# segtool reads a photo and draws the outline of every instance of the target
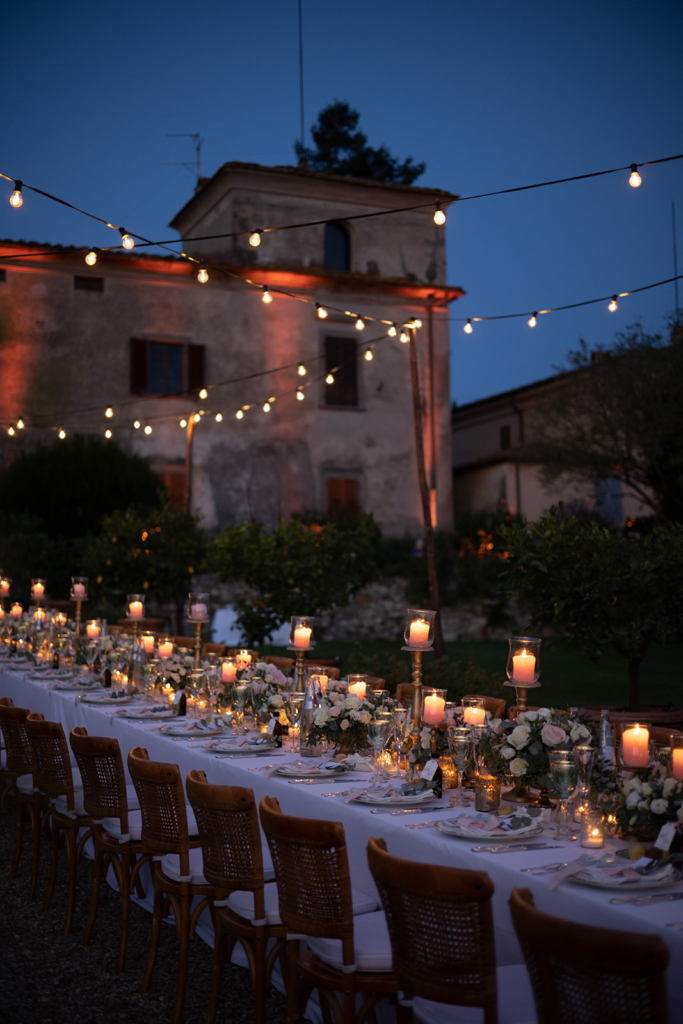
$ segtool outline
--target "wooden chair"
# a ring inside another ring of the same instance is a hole
[[[478,1007],[483,1009],[485,1024],[533,1024],[535,1017],[532,992],[526,970],[520,965],[496,969],[493,919],[491,902],[494,887],[487,873],[413,862],[388,853],[384,840],[371,838],[368,845],[369,866],[380,894],[390,935],[394,969],[406,1005],[412,1003],[413,1016],[425,1024],[444,1024],[473,1018],[455,1008]]]
[[[51,904],[55,888],[61,833],[66,848],[69,882],[66,919],[64,934],[69,935],[72,931],[75,909],[77,871],[84,846],[92,834],[94,823],[92,816],[86,814],[83,804],[83,790],[79,778],[75,781],[65,735],[61,723],[45,721],[42,715],[30,714],[26,720],[26,727],[35,759],[34,782],[40,791],[50,802],[49,814],[51,841],[51,858],[48,885],[42,910],[47,910]],[[79,840],[80,829],[86,830]]]
[[[151,857],[144,854],[141,839],[141,816],[133,785],[127,787],[119,744],[116,738],[89,737],[85,728],[77,727],[71,730],[70,744],[78,766],[83,786],[83,805],[86,813],[97,820],[93,832],[94,854],[94,875],[90,909],[82,940],[84,947],[89,943],[97,915],[101,882],[106,879],[109,867],[113,870],[122,898],[118,969],[119,974],[125,969],[129,927],[130,897],[135,884],[140,899],[145,895],[139,877],[140,868]]]
[[[203,644],[201,655],[204,660],[208,654],[216,654],[221,657],[225,656],[227,649],[227,645],[220,643],[208,643],[209,642]]]
[[[136,619],[139,632],[149,632],[162,633],[167,620],[163,617]],[[120,632],[131,634],[134,632],[134,625],[132,620],[128,618],[117,619],[117,626]]]
[[[240,942],[247,955],[255,1001],[254,1024],[263,1024],[265,1017],[265,994],[270,987],[273,965],[279,956],[284,979],[286,975],[286,930],[279,918],[277,892],[273,883],[272,863],[268,865],[271,883],[266,886],[259,821],[253,791],[246,788],[208,784],[204,771],[190,770],[186,782],[187,795],[195,815],[203,854],[204,875],[215,891],[213,979],[205,1024],[211,1024],[215,1019],[220,997],[223,964],[229,961],[236,942]],[[270,939],[276,940],[267,954],[267,947]]]
[[[9,874],[10,879],[16,876],[22,851],[25,822],[27,817],[31,824],[33,843],[31,876],[29,890],[29,902],[35,899],[40,858],[40,844],[42,829],[41,812],[47,802],[34,785],[33,774],[36,770],[35,756],[32,749],[25,723],[30,712],[26,709],[15,708],[9,698],[3,698],[0,704],[0,728],[5,742],[6,756],[4,775],[15,793],[17,802],[17,830],[14,854]]]
[[[172,637],[173,642],[176,647],[188,651],[194,650],[195,641],[193,637],[176,635]]]
[[[152,930],[148,960],[139,991],[144,992],[149,989],[158,951],[161,927],[168,903],[173,911],[180,948],[173,1024],[182,1022],[187,984],[189,945],[202,912],[209,906],[213,914],[214,890],[204,876],[199,839],[190,839],[184,791],[178,765],[150,761],[146,750],[137,746],[128,753],[128,769],[137,793],[141,814],[141,840],[145,854],[152,855],[154,896]],[[191,905],[197,895],[201,898],[192,912]]]
[[[15,783],[11,773],[7,770],[6,757],[6,749],[1,727],[0,729],[0,786],[2,789],[2,794],[0,797],[0,811],[3,808],[6,796]],[[0,706],[9,707],[14,707],[13,702],[10,697],[0,697]]]
[[[339,1024],[358,1024],[374,1019],[374,1008],[384,997],[398,994],[398,984],[392,971],[391,952],[384,914],[370,901],[370,912],[364,912],[354,933],[354,910],[360,912],[351,887],[344,829],[340,823],[282,815],[277,799],[265,795],[260,804],[261,823],[270,847],[278,890],[280,918],[288,931],[287,1022],[292,1024],[304,1010],[311,990],[318,989],[325,1022],[330,1020],[330,1011]],[[308,951],[300,951],[299,939],[305,937]],[[356,997],[360,993],[363,1006],[356,1012]]]
[[[268,664],[272,664],[281,671],[282,671],[294,665],[295,659],[287,657],[272,655],[266,655],[263,660]]]
[[[670,959],[669,949],[658,935],[638,934],[580,924],[556,918],[538,911],[529,889],[513,889],[510,902],[513,923],[525,956],[536,1004],[538,1024],[574,1024],[587,1020],[594,1024],[667,1024],[668,1014],[665,973]]]
[[[316,655],[314,651],[305,656],[305,660],[312,663],[331,668],[341,669],[341,656],[328,656],[328,657]]]

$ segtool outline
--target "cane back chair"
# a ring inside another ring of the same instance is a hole
[[[15,708],[9,698],[3,698],[0,704],[0,724],[6,748],[5,776],[15,792],[17,801],[17,829],[14,853],[9,875],[10,879],[16,876],[22,852],[25,823],[26,819],[30,821],[33,840],[31,878],[29,888],[29,902],[35,899],[40,858],[40,842],[43,825],[41,814],[47,802],[34,785],[33,775],[36,770],[35,756],[32,749],[26,727],[26,720],[30,713],[27,709]]]

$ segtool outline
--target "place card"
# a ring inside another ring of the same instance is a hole
[[[439,767],[437,759],[430,759],[425,765],[421,775],[421,779],[427,782],[431,782],[433,779],[437,769]]]
[[[274,732],[276,723],[278,718],[272,717],[268,723],[266,734],[272,736]]]
[[[677,822],[666,822],[661,828],[654,844],[655,848],[665,851],[669,850],[671,843],[676,832]]]

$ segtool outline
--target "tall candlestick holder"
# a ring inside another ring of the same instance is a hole
[[[139,622],[144,618],[146,594],[128,594],[126,604],[127,617],[132,621],[134,644],[138,642]]]
[[[195,632],[194,655],[194,670],[198,672],[201,668],[201,650],[202,646],[201,635],[201,630],[202,626],[209,621],[208,608],[209,610],[209,594],[202,592],[189,592],[188,619],[194,624]]]
[[[79,652],[81,648],[81,630],[82,608],[82,602],[88,600],[88,577],[71,577],[70,600],[74,601],[76,605],[76,636],[75,641],[76,651]],[[41,582],[45,581],[33,581],[32,583]]]
[[[506,669],[508,680],[504,685],[515,689],[517,714],[528,710],[528,690],[540,687],[540,653],[541,639],[533,637],[523,636],[509,638],[509,651]]]
[[[412,725],[412,733],[419,734],[421,726],[422,708],[422,655],[427,652],[433,651],[432,643],[434,638],[434,623],[436,612],[429,610],[408,609],[407,624],[403,634],[406,644],[401,650],[411,652],[412,668],[413,699],[410,717]]]
[[[295,681],[294,692],[305,693],[306,689],[305,682],[305,654],[315,648],[311,642],[313,633],[314,616],[291,616],[290,643],[287,649],[295,653]]]

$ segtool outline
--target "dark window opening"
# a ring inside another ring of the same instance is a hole
[[[340,511],[350,515],[359,515],[361,510],[360,505],[360,488],[358,479],[349,477],[328,477],[326,483],[326,496],[327,514],[333,514]]]
[[[325,383],[325,404],[331,406],[358,406],[357,355],[355,338],[343,337],[325,337],[325,367],[326,375],[332,374],[334,380],[332,384]]]
[[[509,425],[505,425],[500,427],[500,448],[504,450],[511,448],[511,429]]]
[[[104,278],[91,276],[74,276],[74,288],[78,290],[85,290],[97,292],[104,292]]]
[[[350,243],[348,231],[341,224],[330,223],[325,226],[324,243],[324,265],[326,269],[344,271],[350,271]]]
[[[132,393],[165,396],[180,395],[199,390],[205,385],[205,347],[201,345],[185,345],[181,343],[149,341],[145,339],[131,339],[130,362],[130,384]]]
[[[5,282],[6,280],[6,272],[4,269],[0,269],[0,282]]]

